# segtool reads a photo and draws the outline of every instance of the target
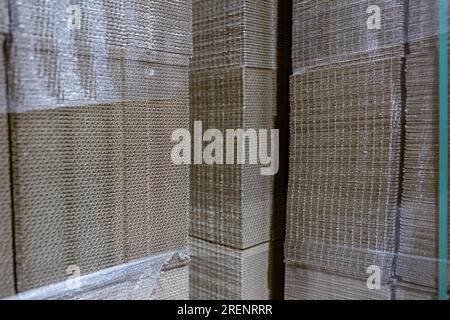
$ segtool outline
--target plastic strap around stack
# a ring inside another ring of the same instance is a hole
[[[66,281],[61,282],[28,291],[6,298],[8,300],[84,300],[88,299],[101,300],[124,300],[183,299],[187,299],[187,266],[183,266],[190,260],[186,248],[178,251],[170,252],[145,258],[102,270],[86,275],[77,274],[77,269],[73,275],[68,275]],[[185,291],[181,290],[176,294],[172,282],[181,289],[184,283]],[[184,273],[173,266],[182,266]]]

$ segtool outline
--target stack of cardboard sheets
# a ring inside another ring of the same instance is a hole
[[[391,297],[390,277],[393,273],[397,244],[398,203],[402,130],[402,111],[403,105],[402,86],[404,19],[405,7],[403,1],[294,1],[293,48],[293,65],[294,73],[291,77],[291,137],[285,255],[287,264],[285,297],[291,299],[387,299]],[[375,4],[381,9],[383,25],[382,29],[368,29],[368,7]],[[380,290],[372,291],[366,286],[367,269],[374,265],[380,272]]]
[[[0,0],[0,275],[0,297],[10,295],[14,293],[14,275],[13,252],[12,229],[11,196],[10,181],[11,183],[10,172],[9,131],[7,108],[7,92],[5,62],[4,54],[6,47],[5,39],[9,28],[9,22],[7,0]]]
[[[439,84],[438,1],[432,1],[412,0],[410,4],[409,43],[409,53],[407,57],[406,74],[407,98],[405,155],[401,223],[399,269],[399,273],[404,281],[419,286],[422,290],[431,289],[435,294],[438,283],[438,235],[439,159]]]
[[[273,190],[273,179],[269,176],[261,176],[260,171],[260,166],[247,164],[241,165],[222,165],[218,164],[210,165],[193,166],[192,173],[191,234],[201,239],[224,244],[232,247],[247,248],[267,241],[270,237],[270,233]],[[273,125],[272,111],[276,105],[276,75],[274,71],[261,69],[239,68],[235,68],[228,70],[223,70],[220,75],[215,71],[199,71],[191,74],[192,112],[196,120],[201,120],[204,128],[216,128],[225,133],[225,129],[244,128],[271,129]]]
[[[340,272],[357,277],[364,277],[368,266],[377,264],[386,274],[390,273],[395,246],[395,224],[396,220],[401,130],[400,121],[401,105],[395,102],[401,99],[400,79],[401,71],[401,58],[387,58],[374,61],[356,61],[317,68],[303,74],[294,75],[291,79],[292,108],[291,115],[291,168],[287,228],[286,257],[288,263],[307,265],[331,272]]]
[[[200,0],[193,0],[193,40],[194,44],[193,55],[191,62],[191,70],[217,69],[223,67],[248,67],[270,69],[286,68],[289,64],[283,53],[286,42],[286,35],[282,32],[287,27],[279,25],[279,18],[280,10],[284,5],[275,0],[266,0],[262,1],[256,0],[212,0],[208,1]]]
[[[233,164],[193,165],[191,172],[191,220],[190,227],[192,260],[190,274],[191,299],[242,299],[267,299],[276,294],[271,286],[272,260],[281,262],[282,257],[274,257],[276,249],[273,242],[283,235],[279,227],[283,213],[274,206],[274,177],[261,175],[259,164],[249,164],[250,158],[270,149],[258,150],[257,146],[249,144],[246,138],[246,164],[237,164],[237,151],[233,157]],[[201,121],[203,130],[218,129],[224,134],[224,147],[226,129],[242,129],[247,130],[274,129],[279,99],[278,88],[281,84],[279,68],[288,61],[282,59],[282,37],[279,33],[279,1],[271,0],[264,1],[244,0],[233,1],[215,0],[196,0],[193,4],[193,24],[194,52],[190,68],[191,90],[191,122]]]
[[[293,65],[295,74],[291,77],[291,142],[286,245],[285,250],[287,263],[286,282],[286,299],[433,299],[437,294],[438,194],[438,46],[437,38],[438,2],[415,0],[407,4],[403,1],[316,1],[310,2],[294,1]],[[380,29],[368,29],[368,14],[377,12],[373,5],[380,7],[382,25]],[[379,270],[380,290],[373,290],[374,277]],[[403,54],[405,40],[409,42],[407,54]]]
[[[10,30],[12,37],[8,60],[9,109],[14,225],[16,284],[18,293],[68,279],[67,271],[76,266],[82,276],[130,262],[186,248],[188,244],[189,168],[172,164],[170,138],[174,129],[189,127],[188,57],[191,53],[191,1],[154,1],[115,2],[93,1],[74,6],[67,1],[10,2]],[[165,283],[168,290],[158,298],[187,298],[187,267],[185,259],[183,264],[164,265],[176,275],[167,278],[174,284]],[[136,293],[108,290],[100,298],[111,299],[129,296]],[[151,297],[147,289],[144,297]],[[129,286],[130,290],[139,286]]]
[[[190,272],[190,293],[192,298],[201,299],[253,299],[258,296],[262,299],[266,299],[271,296],[271,292],[275,287],[274,281],[279,280],[279,275],[274,273],[282,270],[273,268],[272,257],[269,252],[276,250],[280,250],[281,245],[278,243],[272,244],[266,241],[264,244],[255,246],[245,250],[238,250],[218,244],[208,242],[191,237],[191,250],[195,251],[195,255],[191,263]],[[269,247],[276,244],[277,248]]]
[[[364,59],[389,56],[392,48],[403,45],[404,33],[404,17],[406,9],[404,0],[347,0],[343,1],[329,0],[315,0],[307,1],[293,0],[292,66],[295,74],[310,68],[356,59]],[[397,55],[394,50],[393,55]]]

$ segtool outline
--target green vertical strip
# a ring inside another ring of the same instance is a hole
[[[447,300],[447,281],[448,239],[448,146],[448,0],[440,0],[439,7],[439,99],[439,176],[439,300]]]

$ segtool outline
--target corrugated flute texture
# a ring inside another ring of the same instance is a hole
[[[273,177],[260,175],[260,166],[247,164],[241,165],[196,165],[191,168],[191,236],[240,249],[244,249],[270,240],[273,215]],[[276,72],[271,70],[231,68],[196,72],[191,72],[191,118],[202,121],[204,130],[211,128],[219,129],[225,134],[225,129],[269,129],[273,128],[276,102]],[[254,149],[247,149],[249,153],[257,153]],[[236,164],[237,152],[234,157]]]
[[[405,24],[407,7],[405,1],[328,0],[324,1],[298,1],[293,2],[293,75],[291,79],[291,136],[285,255],[288,266],[286,276],[286,298],[293,299],[389,299],[393,296],[390,286],[391,277],[395,275],[398,249],[399,199],[401,168],[404,96],[403,85]],[[373,292],[366,285],[368,266],[376,266],[380,269],[381,290]]]
[[[68,1],[36,1],[11,2],[11,31],[13,38],[8,69],[11,133],[17,287],[20,292],[65,280],[68,268],[77,267],[83,275],[157,254],[184,248],[188,245],[189,168],[172,164],[170,137],[174,129],[189,128],[188,57],[191,51],[191,1],[83,1],[74,6]],[[167,298],[188,290],[186,280],[176,285],[167,283]],[[124,292],[115,298],[130,296],[134,292]],[[177,281],[178,277],[170,277],[164,281]]]
[[[399,263],[399,273],[405,281],[437,288],[438,213],[438,187],[439,175],[438,168],[439,144],[438,133],[439,123],[438,114],[439,98],[437,40],[430,40],[429,42],[418,45],[411,45],[411,52],[407,60],[407,84],[408,88],[407,103],[408,108],[406,117],[407,125],[405,163],[404,194],[402,204],[400,251]]]
[[[406,1],[335,1],[307,2],[297,1],[296,9],[301,14],[294,32],[294,64],[296,75],[292,76],[291,89],[293,133],[294,146],[291,150],[291,164],[286,256],[290,264],[286,277],[286,297],[296,299],[342,298],[347,299],[433,299],[437,298],[438,226],[438,127],[439,94],[438,59],[438,15],[439,1],[412,0]],[[365,269],[371,265],[380,266],[382,287],[380,292],[371,291],[364,281],[369,277]],[[378,5],[381,9],[382,26],[377,30],[367,30],[368,5]],[[325,16],[318,13],[315,17],[309,12],[327,4]],[[407,39],[408,44],[404,59],[401,47]],[[313,40],[319,31],[323,36]],[[362,68],[354,68],[358,62]]]
[[[293,266],[288,264],[286,267],[286,278],[291,281],[286,281],[285,296],[287,300],[389,300],[391,295],[391,290],[389,285],[383,285],[380,290],[367,290],[366,281],[361,280],[357,280],[340,275],[334,274]]]
[[[380,289],[374,290],[368,290],[366,281],[358,280],[335,274],[328,273],[287,265],[286,267],[287,279],[295,279],[295,281],[286,281],[285,298],[289,300],[391,300],[392,291],[390,285],[382,285]],[[433,292],[419,287],[403,284],[395,289],[397,300],[432,300],[434,296]]]
[[[258,129],[274,129],[279,118],[280,99],[279,88],[287,85],[287,76],[279,70],[288,68],[289,64],[286,53],[286,33],[287,24],[280,16],[280,12],[288,12],[285,1],[269,0],[193,0],[193,25],[194,53],[190,63],[191,95],[191,121],[202,121],[203,129],[219,129],[225,135],[227,129],[256,130],[245,138],[247,151],[246,164],[237,164],[237,151],[233,156],[235,164],[193,165],[191,171],[191,244],[192,266],[190,276],[191,298],[238,299],[251,298],[266,299],[273,296],[278,290],[267,284],[274,271],[274,261],[276,248],[270,242],[282,237],[284,209],[277,206],[277,197],[284,197],[283,188],[275,188],[275,177],[261,175],[261,165],[248,165],[250,158],[259,159],[258,151],[262,154],[271,154],[270,146],[271,132],[268,133],[269,146],[259,144],[260,150],[247,141],[258,142]],[[251,255],[252,247],[267,247],[261,254]],[[202,143],[205,148],[209,143]]]
[[[170,165],[170,147],[166,142],[172,131],[179,126],[188,126],[188,103],[166,102],[128,103],[111,105],[78,107],[45,111],[31,111],[12,115],[13,170],[14,176],[17,266],[19,289],[23,290],[63,279],[68,265],[77,265],[85,274],[117,264],[165,251],[180,248],[187,244],[188,173],[186,168]]]
[[[406,74],[407,94],[406,131],[404,175],[401,223],[399,269],[398,272],[404,281],[425,287],[437,288],[438,284],[438,212],[439,150],[439,45],[437,37],[438,29],[438,1],[411,0],[410,5],[410,22],[409,26],[410,46],[410,53],[407,57]]]
[[[14,284],[13,246],[12,239],[12,221],[10,183],[10,167],[9,136],[7,108],[7,101],[6,97],[7,91],[5,75],[5,59],[4,55],[5,49],[5,37],[8,31],[8,15],[7,2],[4,0],[0,0],[0,297],[10,295],[15,293]]]
[[[400,46],[404,43],[405,26],[404,22],[406,9],[405,0],[313,0],[307,1],[293,0],[293,18],[292,61],[294,74],[319,66],[339,62],[390,55],[391,48]],[[380,27],[369,29],[369,25],[375,25],[377,20],[368,19],[370,15],[376,14],[375,7],[380,9],[379,21]]]
[[[222,67],[249,67],[269,69],[288,68],[289,62],[281,48],[286,45],[286,33],[279,29],[279,8],[282,7],[277,0],[193,0],[193,56],[191,64],[191,70],[212,69]]]
[[[191,270],[191,276],[190,295],[196,299],[233,299],[266,300],[271,298],[274,282],[275,272],[283,271],[278,269],[272,271],[271,256],[274,248],[271,248],[271,243],[267,242],[248,249],[242,250],[235,249],[202,240],[191,238],[190,244],[192,261],[190,266]],[[281,246],[278,242],[277,246]]]
[[[397,204],[401,127],[400,119],[401,111],[401,58],[388,58],[383,60],[354,62],[318,68],[304,74],[291,77],[291,143],[286,250],[287,263],[304,265],[332,272],[360,277],[365,277],[368,265],[379,265],[385,275],[389,275],[395,248],[395,227]]]

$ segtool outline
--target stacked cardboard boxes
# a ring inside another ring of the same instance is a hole
[[[430,291],[436,296],[438,284],[438,236],[439,158],[439,53],[438,32],[439,28],[438,1],[411,0],[409,4],[410,16],[408,28],[409,32],[409,52],[407,56],[406,73],[406,104],[407,102],[405,152],[400,242],[400,254],[398,263],[399,273],[403,281],[419,287],[423,291]]]
[[[405,13],[406,8],[403,1],[294,1],[293,20],[293,61],[294,73],[291,77],[291,137],[285,255],[287,264],[285,297],[291,299],[389,299],[397,249],[397,234],[403,105],[402,80],[404,53],[403,44]],[[368,8],[374,5],[381,9],[383,25],[381,29],[368,28]],[[372,272],[379,272],[381,290],[370,290],[366,282]]]
[[[293,57],[294,73],[291,79],[291,133],[290,176],[288,200],[286,259],[288,264],[286,276],[286,299],[434,299],[437,293],[438,197],[438,2],[414,0],[407,3],[403,1],[326,1],[305,3],[297,0],[294,9]],[[369,29],[370,15],[377,12],[374,5],[380,8],[382,28]],[[368,278],[379,271],[381,288],[373,290],[373,278]],[[408,41],[407,54],[403,55],[403,45]]]
[[[189,127],[188,59],[191,53],[191,1],[92,1],[74,5],[69,1],[52,2],[36,0],[28,2],[10,2],[10,30],[12,37],[8,64],[9,108],[14,225],[16,284],[18,293],[63,281],[75,270],[82,276],[120,266],[126,274],[128,263],[170,252],[179,253],[188,246],[189,168],[172,164],[170,139],[172,130]],[[187,257],[177,262],[164,261],[155,271],[174,274],[166,278],[164,286],[169,289],[158,298],[187,298]],[[109,299],[131,296],[137,292],[111,289],[99,297]],[[141,298],[152,298],[153,292],[141,281],[143,292]],[[139,290],[139,285],[127,286],[128,290]]]
[[[191,245],[190,293],[192,299],[267,299],[276,295],[276,289],[272,287],[272,275],[275,271],[274,261],[282,259],[274,257],[280,246],[275,244],[283,236],[280,227],[283,220],[283,210],[278,210],[274,199],[277,192],[274,187],[274,177],[261,175],[260,165],[249,164],[249,157],[258,156],[258,148],[247,145],[246,164],[237,164],[237,152],[234,156],[234,164],[193,165],[191,172],[191,221],[190,225]],[[283,54],[283,37],[279,32],[281,1],[269,0],[264,1],[246,0],[229,1],[219,0],[195,0],[193,4],[193,28],[194,52],[190,67],[191,91],[191,122],[202,121],[203,130],[218,129],[225,134],[226,129],[275,129],[279,104],[278,88],[283,81],[279,71],[288,63]]]

